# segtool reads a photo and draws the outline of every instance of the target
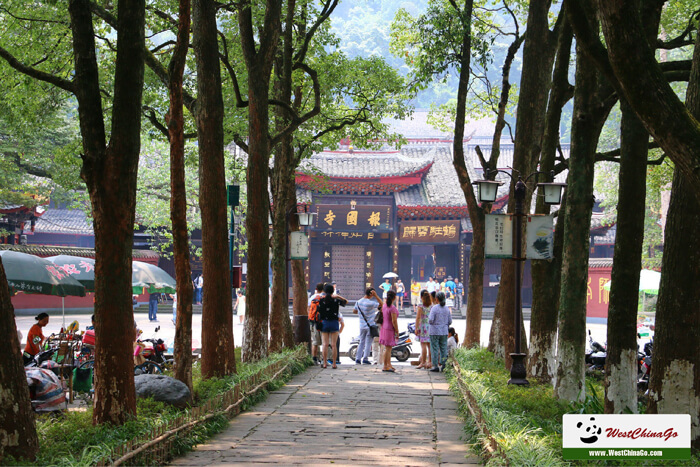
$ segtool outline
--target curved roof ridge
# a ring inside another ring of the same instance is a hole
[[[382,151],[373,153],[323,152],[315,154],[301,164],[297,173],[305,174],[311,169],[315,169],[331,178],[353,179],[391,177],[411,175],[429,167],[434,161],[433,156],[413,157],[404,155],[399,151],[386,152]]]

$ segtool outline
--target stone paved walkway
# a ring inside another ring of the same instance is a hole
[[[270,394],[266,400],[233,419],[229,428],[185,456],[174,461],[172,465],[296,465],[348,465],[420,466],[479,465],[480,459],[469,452],[461,437],[463,424],[457,415],[457,404],[448,389],[444,374],[415,369],[409,365],[396,365],[397,373],[384,373],[376,366],[342,364],[335,370],[316,367],[296,376],[284,387]]]

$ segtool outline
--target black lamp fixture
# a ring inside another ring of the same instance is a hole
[[[508,171],[498,169],[494,170],[485,169],[484,179],[473,182],[478,188],[478,200],[483,203],[493,203],[496,199],[498,188],[503,182],[488,180],[490,174],[501,172],[509,176],[515,183],[514,191],[515,209],[512,215],[514,218],[513,253],[512,259],[514,263],[515,275],[514,344],[514,353],[510,354],[512,360],[510,384],[525,386],[529,385],[526,376],[526,369],[524,363],[525,354],[520,352],[521,344],[521,330],[520,325],[522,313],[521,278],[522,263],[525,259],[522,254],[522,229],[523,217],[527,217],[524,207],[527,189],[527,182],[531,177],[548,173],[535,171],[523,180],[516,170],[517,178]],[[554,171],[549,171],[550,182],[537,184],[543,194],[545,204],[552,205],[557,205],[561,203],[563,189],[567,184],[554,182]]]

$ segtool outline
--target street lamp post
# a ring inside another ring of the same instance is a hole
[[[290,256],[289,225],[292,213],[298,217],[299,226],[303,228],[313,225],[314,218],[317,213],[308,213],[306,206],[303,212],[296,212],[296,206],[292,206],[285,214],[285,265],[284,269],[286,298],[285,306],[288,307],[289,301],[289,282],[287,273],[288,269],[287,263],[291,260]],[[305,313],[304,315],[294,316],[293,328],[295,337],[298,342],[310,342],[310,330],[308,322],[308,317]],[[269,225],[273,224],[272,216],[269,216]]]
[[[527,216],[524,207],[527,189],[527,181],[532,177],[546,172],[535,171],[523,180],[519,173],[514,189],[515,208],[513,213],[515,228],[513,239],[514,243],[512,259],[514,263],[515,282],[514,291],[515,302],[514,307],[514,352],[510,354],[512,360],[510,384],[525,386],[529,385],[526,375],[526,370],[524,362],[526,354],[521,352],[521,333],[522,299],[521,289],[522,285],[522,262],[526,260],[522,252],[522,223],[523,217]],[[498,188],[503,182],[489,180],[489,176],[500,172],[506,174],[515,182],[514,176],[510,172],[502,170],[490,170],[486,169],[484,180],[478,180],[473,183],[478,186],[478,197],[480,202],[491,203],[495,201]],[[551,205],[560,204],[562,191],[566,184],[553,182],[554,172],[549,172],[550,178],[550,183],[537,183],[538,187],[542,188],[545,203]]]

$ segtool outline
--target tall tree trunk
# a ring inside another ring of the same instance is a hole
[[[271,70],[279,39],[281,28],[280,22],[281,2],[268,0],[266,6],[264,27],[259,29],[254,28],[250,3],[239,6],[238,17],[242,49],[248,74],[249,157],[247,175],[247,197],[248,209],[246,224],[248,240],[247,315],[244,333],[243,357],[244,361],[257,361],[267,356],[268,348],[268,292],[265,287],[268,283],[269,246],[267,221],[270,205],[268,189],[268,168],[270,152],[269,135],[269,99],[268,94]],[[260,43],[256,48],[256,37]]]
[[[490,205],[478,206],[476,202],[468,175],[464,176],[467,168],[458,163],[457,158],[453,164],[460,175],[460,184],[464,192],[468,207],[470,219],[472,223],[472,238],[467,289],[467,315],[465,337],[461,346],[468,348],[480,345],[481,326],[483,302],[483,278],[485,263],[485,212],[490,209]],[[525,37],[519,35],[516,28],[515,38],[509,47],[502,69],[501,91],[490,156],[488,163],[477,145],[476,150],[484,169],[495,169],[500,155],[500,143],[506,123],[506,111],[511,87],[509,75],[515,57]],[[463,160],[463,154],[458,154],[459,160]],[[463,128],[461,132],[463,138]]]
[[[189,43],[190,15],[190,0],[179,0],[179,17],[177,42],[169,68],[169,87],[170,108],[168,116],[168,123],[170,146],[171,182],[171,216],[177,289],[177,318],[174,348],[175,366],[175,378],[183,382],[192,390],[192,305],[193,287],[191,279],[188,232],[186,215],[187,205],[185,181],[184,123],[182,81]]]
[[[226,188],[224,157],[223,122],[224,114],[217,38],[216,3],[211,0],[194,0],[193,5],[193,44],[196,56],[198,97],[197,104],[197,121],[200,167],[199,171],[200,185],[200,207],[202,222],[203,276],[202,347],[202,375],[207,378],[231,374],[236,372],[234,351],[231,290],[228,267],[228,241]]]
[[[467,289],[467,311],[465,337],[463,341],[462,346],[466,348],[479,347],[481,343],[481,327],[483,304],[483,280],[485,265],[485,218],[482,209],[478,205],[473,208],[469,208],[469,213],[473,231],[469,263],[469,269]]]
[[[0,335],[5,336],[0,341],[0,352],[6,357],[0,369],[0,462],[8,455],[18,458],[34,459],[39,448],[34,415],[31,407],[30,396],[22,363],[22,357],[10,294],[4,267],[0,257]]]
[[[279,145],[275,155],[274,173],[275,177],[274,192],[274,219],[272,249],[272,266],[273,272],[272,295],[272,303],[270,319],[270,351],[274,352],[286,347],[292,347],[294,343],[288,305],[288,253],[287,249],[288,243],[287,232],[291,231],[290,224],[295,212],[296,203],[294,179],[293,151],[290,137],[285,137]]]
[[[688,178],[687,189],[692,191],[700,203],[700,124],[697,113],[694,117],[685,107],[665,77],[655,57],[655,48],[645,39],[649,36],[648,25],[638,10],[640,4],[651,3],[661,7],[664,2],[632,2],[624,0],[597,0],[598,11],[606,41],[609,63],[608,69],[615,73],[616,80],[610,78],[617,91],[625,97],[649,132],[664,150],[666,154]]]
[[[565,201],[563,201],[558,214],[554,237],[554,259],[550,261],[536,261],[531,263],[532,288],[532,302],[530,326],[530,342],[528,364],[528,376],[547,383],[553,379],[556,368],[557,323],[560,287],[561,259],[563,240]],[[559,144],[559,130],[562,108],[574,93],[568,79],[568,72],[573,31],[565,17],[558,33],[557,54],[552,80],[552,85],[546,117],[540,162],[540,170],[546,172],[553,170],[555,165],[557,148]],[[544,203],[542,198],[537,198],[536,214],[550,214],[550,207]]]
[[[269,125],[267,99],[268,83],[255,79],[249,69],[249,128],[250,136],[247,178],[247,195],[248,211],[246,219],[246,228],[248,240],[247,311],[244,333],[245,333],[242,356],[244,361],[256,361],[266,357],[268,350],[268,294],[267,285],[269,280],[267,272],[269,259],[267,218],[270,204],[267,188],[269,149],[267,133]]]
[[[647,160],[649,135],[629,104],[622,98],[621,103],[622,118],[621,127],[621,146],[617,225],[617,232],[612,273],[612,284],[608,312],[607,347],[605,393],[605,413],[620,413],[627,410],[637,413],[637,347],[636,324],[639,278],[644,232]],[[647,34],[648,41],[656,41],[662,6],[662,2],[647,2],[640,5]]]
[[[90,196],[94,221],[96,258],[95,273],[95,312],[96,330],[94,423],[122,424],[134,416],[136,412],[132,351],[134,338],[133,313],[131,302],[131,266],[137,171],[140,147],[141,99],[143,86],[145,33],[145,6],[143,0],[121,0],[118,4],[117,36],[118,40],[111,122],[112,133],[110,143],[106,143],[90,4],[89,0],[71,0],[69,7],[73,36],[75,63],[75,84],[84,154],[81,177],[85,180]]]
[[[674,173],[670,205],[666,224],[661,283],[657,307],[653,362],[651,375],[649,413],[687,413],[691,415],[691,442],[695,449],[700,448],[700,289],[700,251],[697,247],[700,242],[700,204],[689,187],[693,182],[678,166]],[[687,108],[696,118],[700,118],[700,35],[695,44],[691,74],[686,96]]]
[[[469,282],[467,286],[467,321],[463,346],[479,346],[483,296],[483,277],[484,263],[485,227],[484,214],[476,199],[469,175],[466,167],[463,142],[466,116],[466,103],[469,84],[471,46],[471,21],[473,1],[467,0],[462,11],[455,12],[460,17],[464,27],[461,49],[461,62],[459,68],[459,79],[454,131],[453,152],[453,165],[457,174],[459,182],[467,204],[469,215],[473,229],[473,237],[470,256],[470,263]]]
[[[619,190],[617,213],[617,232],[613,258],[612,281],[608,311],[606,374],[605,389],[605,413],[622,413],[626,409],[637,413],[637,391],[636,387],[637,371],[637,347],[636,324],[639,278],[644,231],[646,184],[646,162],[648,151],[648,133],[624,99],[621,103],[622,118],[621,131]]]
[[[296,210],[295,198],[294,157],[291,134],[282,138],[275,155],[271,184],[273,195],[274,217],[272,248],[272,267],[273,271],[272,298],[270,321],[270,350],[274,352],[286,347],[293,347],[293,334],[288,309],[288,289],[289,285],[288,274],[288,234],[290,230],[290,218]],[[292,107],[292,73],[294,42],[294,19],[296,4],[295,0],[289,0],[286,5],[286,17],[275,72],[275,88],[278,100]],[[287,110],[277,106],[275,118],[277,131],[281,133],[291,120]]]
[[[526,37],[523,50],[523,65],[518,103],[513,168],[525,179],[535,168],[539,158],[547,104],[548,91],[551,85],[551,74],[555,50],[556,38],[548,28],[548,19],[550,0],[532,0],[529,5]],[[527,338],[521,340],[521,349],[514,349],[515,326],[523,327],[522,322],[516,324],[514,315],[515,301],[513,290],[515,282],[514,264],[513,260],[503,260],[492,335],[495,339],[493,348],[496,354],[505,356],[506,367],[510,368],[511,364],[510,351],[527,353]],[[508,208],[511,213],[514,206],[513,187],[512,183]],[[529,191],[524,203],[529,213],[531,195]],[[500,340],[494,333],[500,329]],[[500,316],[500,324],[495,323]]]
[[[580,400],[585,396],[584,379],[584,365],[587,285],[590,236],[590,222],[594,200],[593,195],[594,161],[598,139],[607,114],[599,97],[600,77],[590,61],[577,47],[576,86],[574,92],[574,110],[572,124],[572,142],[570,155],[562,264],[560,306],[558,328],[558,349],[555,394],[559,399]]]

